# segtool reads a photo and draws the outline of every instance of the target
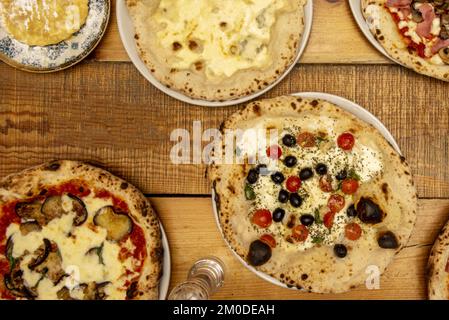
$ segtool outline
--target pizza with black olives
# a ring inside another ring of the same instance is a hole
[[[0,183],[0,299],[60,299],[69,300],[114,299],[158,299],[158,288],[162,270],[162,251],[160,225],[156,214],[143,194],[130,184],[106,171],[85,163],[63,160],[41,165],[4,178]]]
[[[404,65],[420,73],[447,81],[449,81],[449,0],[361,0],[363,13],[373,34],[390,56]]]
[[[449,221],[439,234],[431,251],[428,263],[428,295],[430,300],[449,300]]]
[[[407,242],[415,222],[417,202],[416,193],[409,168],[405,161],[375,128],[329,102],[288,96],[254,102],[232,116],[221,126],[222,133],[237,132],[234,158],[239,157],[243,161],[227,164],[218,161],[228,148],[216,149],[208,173],[213,186],[219,221],[225,238],[233,250],[250,265],[288,286],[317,293],[344,292],[364,282],[367,277],[366,271],[369,266],[376,266],[381,273]],[[262,130],[262,134],[257,133],[258,140],[246,132]]]

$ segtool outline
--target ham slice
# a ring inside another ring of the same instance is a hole
[[[386,4],[387,7],[402,8],[410,8],[412,1],[413,0],[388,0]]]
[[[437,42],[432,46],[431,50],[432,54],[435,54],[439,52],[442,48],[449,47],[449,39],[445,40],[438,38]]]
[[[432,25],[433,21],[436,17],[435,13],[432,6],[428,3],[424,3],[419,7],[419,11],[421,12],[423,18],[422,22],[418,24],[416,31],[417,34],[423,38],[429,38],[431,34]]]

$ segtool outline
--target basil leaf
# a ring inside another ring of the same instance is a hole
[[[254,200],[256,197],[254,190],[252,186],[246,183],[244,191],[245,192],[245,196],[247,200]]]

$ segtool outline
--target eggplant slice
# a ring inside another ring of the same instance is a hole
[[[50,241],[48,239],[44,239],[44,243],[37,249],[35,253],[36,257],[32,259],[28,265],[29,269],[32,270],[36,269],[36,267],[42,264],[48,257],[52,249],[52,245]]]
[[[73,195],[70,194],[68,195],[72,201],[72,209],[75,213],[76,215],[74,219],[73,223],[76,227],[81,225],[87,220],[88,214],[87,210],[83,201],[77,197]]]
[[[67,287],[63,286],[57,293],[57,298],[61,300],[77,300],[73,298],[72,298],[70,294],[70,290]]]
[[[20,224],[20,230],[22,235],[25,236],[30,233],[32,232],[39,231],[42,229],[38,222],[36,221],[28,221]]]
[[[112,206],[107,206],[102,208],[96,213],[93,221],[95,225],[105,228],[107,231],[107,240],[116,241],[120,241],[132,232],[133,225],[133,221],[127,214],[123,213],[116,212]]]
[[[4,282],[5,286],[13,295],[17,297],[29,299],[33,299],[37,297],[37,293],[32,289],[29,288],[25,283],[23,277],[23,272],[20,268],[20,259],[12,266],[11,273],[4,275]]]
[[[105,292],[106,286],[110,284],[110,282],[103,282],[101,283],[91,282],[87,284],[80,284],[82,285],[79,285],[84,287],[84,299],[87,300],[104,300],[107,296]]]
[[[40,225],[42,225],[46,224],[47,220],[45,216],[42,212],[41,210],[42,204],[38,201],[35,201],[31,202],[20,202],[16,204],[15,209],[17,215],[23,219],[29,220],[33,220],[37,221]]]
[[[65,212],[62,205],[62,197],[60,196],[49,196],[45,201],[42,206],[41,211],[42,213],[45,217],[47,223],[56,218],[60,218]]]
[[[48,253],[43,261],[38,261],[41,263],[34,263],[34,265],[29,265],[29,268],[34,271],[42,274],[52,281],[55,285],[59,283],[66,275],[62,267],[62,258],[60,254],[56,244],[52,243],[46,239],[48,242],[44,241],[44,247]],[[42,252],[42,246],[36,250],[35,254],[45,256],[45,252]]]

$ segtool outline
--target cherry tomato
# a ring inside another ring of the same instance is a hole
[[[291,176],[287,179],[286,184],[286,186],[287,190],[293,193],[298,191],[301,186],[301,181],[299,177],[295,176]]]
[[[332,182],[332,177],[329,175],[324,175],[320,177],[319,184],[321,190],[325,192],[331,192],[333,191]]]
[[[361,227],[356,223],[350,223],[346,225],[345,230],[345,237],[350,240],[354,241],[360,238],[362,231]]]
[[[329,230],[333,225],[335,214],[335,212],[332,212],[330,211],[324,215],[323,219],[323,223]]]
[[[262,228],[266,228],[270,226],[272,222],[272,216],[269,210],[264,209],[260,209],[255,211],[252,218],[252,222]]]
[[[304,148],[309,147],[314,147],[316,144],[316,136],[309,132],[304,132],[300,134],[299,134],[297,138],[297,144]]]
[[[353,179],[345,179],[342,183],[341,188],[342,192],[346,194],[353,194],[357,191],[359,186],[359,182],[357,180]]]
[[[294,227],[292,231],[292,237],[297,241],[302,242],[306,240],[308,236],[309,232],[306,226],[302,225],[297,225],[299,226]]]
[[[276,246],[276,241],[272,235],[269,234],[265,234],[260,237],[260,239],[261,241],[267,244],[272,248],[275,248]]]
[[[334,195],[331,195],[328,201],[328,206],[331,212],[337,213],[343,209],[345,205],[345,199],[343,196],[336,194],[332,194]]]
[[[282,149],[277,145],[273,145],[268,148],[267,147],[266,153],[268,157],[274,160],[275,160],[279,159],[282,155]]]
[[[353,135],[351,133],[347,132],[340,135],[337,140],[338,146],[342,149],[348,151],[352,150],[352,147],[353,149],[355,143],[355,139]]]

